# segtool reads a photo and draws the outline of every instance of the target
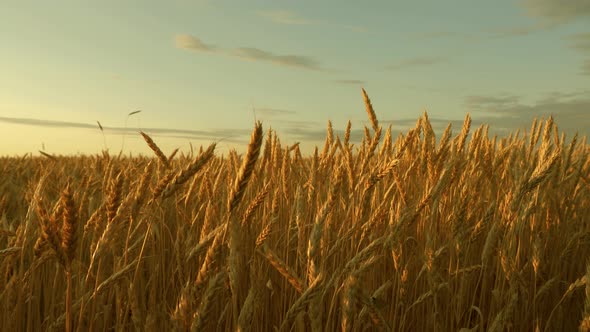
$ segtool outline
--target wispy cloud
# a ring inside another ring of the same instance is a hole
[[[281,24],[294,25],[308,25],[321,23],[319,21],[306,19],[300,16],[296,13],[292,11],[282,10],[268,10],[266,11],[257,11],[256,13],[260,16],[268,19],[275,23]]]
[[[281,122],[283,123],[282,124],[288,127],[295,128],[309,128],[321,126],[320,122],[316,121],[306,120],[285,120]]]
[[[456,40],[464,42],[471,42],[478,41],[482,39],[480,35],[468,32],[460,32],[452,31],[438,30],[436,31],[431,31],[415,33],[408,33],[407,37],[411,40],[416,41],[444,40],[450,40],[448,39]]]
[[[561,101],[566,100],[574,100],[578,98],[583,97],[588,91],[583,92],[585,91],[579,92],[581,91],[573,92],[566,92],[552,91],[554,92],[550,92],[546,93],[539,98],[536,103],[539,104],[553,103],[557,100]]]
[[[429,85],[431,86],[420,84],[421,85],[406,84],[400,85],[399,88],[401,88],[413,91],[433,93],[437,93],[442,94],[442,93],[447,94],[455,93],[457,89],[450,88],[446,86],[444,82],[439,82],[439,84],[437,85]]]
[[[366,83],[365,81],[356,79],[342,79],[340,80],[334,80],[334,84],[335,83],[343,85],[365,85]]]
[[[528,26],[517,26],[513,27],[503,28],[487,31],[489,38],[494,39],[515,37],[524,36],[551,28],[551,27],[555,25],[548,23],[539,23],[534,25]]]
[[[402,132],[406,132],[411,129],[415,127],[418,120],[418,117],[414,118],[386,119],[380,120],[380,122],[383,126],[387,126],[392,125],[392,133],[395,132],[399,133]],[[451,123],[451,128],[460,129],[464,121],[464,118],[456,118],[456,119],[436,117],[429,115],[429,121],[435,132],[441,134],[446,128]],[[484,123],[480,119],[474,118],[472,120],[472,125],[476,127]]]
[[[465,100],[465,106],[468,111],[474,112],[474,116],[493,127],[514,129],[529,125],[534,118],[545,117],[553,115],[560,129],[572,133],[577,131],[585,135],[589,135],[590,121],[588,114],[590,107],[590,91],[582,91],[584,92],[567,93],[555,92],[546,94],[532,103],[523,103],[521,97],[512,95],[486,96],[468,96]]]
[[[565,23],[584,18],[586,17],[590,17],[590,1],[586,0],[520,0],[521,4],[527,9],[529,15],[540,18],[547,21],[555,23]]]
[[[369,31],[368,27],[350,25],[340,24],[332,24],[332,25],[346,29],[357,32],[365,33]]]
[[[568,39],[570,42],[570,46],[575,49],[582,52],[589,54],[590,54],[590,32],[585,32],[587,33],[580,33],[569,36]]]
[[[529,16],[537,19],[537,22],[525,26],[503,27],[499,29],[484,31],[491,39],[502,38],[506,38],[524,36],[534,33],[554,28],[559,25],[575,21],[586,17],[590,17],[590,1],[586,0],[569,0],[565,1],[559,0],[518,0],[521,6]]]
[[[102,127],[105,133],[120,134],[137,134],[139,130],[143,131],[150,134],[159,135],[170,137],[194,139],[202,139],[213,140],[223,138],[233,138],[241,136],[247,136],[250,131],[246,129],[220,129],[204,131],[168,128],[141,128],[119,127],[113,127],[102,124]],[[86,129],[99,131],[99,126],[95,123],[90,124],[86,123],[61,121],[41,119],[5,117],[0,117],[0,122],[8,123],[18,125],[25,125],[49,128],[80,129]]]
[[[215,46],[206,44],[199,39],[193,36],[186,34],[181,34],[176,36],[175,37],[175,46],[180,49],[190,50],[204,52],[211,52],[215,50]]]
[[[491,96],[469,96],[465,98],[465,104],[468,108],[473,109],[481,110],[498,109],[505,109],[509,107],[518,103],[520,97],[513,95],[505,95]]]
[[[457,36],[457,33],[449,31],[434,31],[430,32],[412,33],[409,36],[410,38],[418,40],[426,40],[439,39]]]
[[[246,60],[266,62],[284,66],[295,67],[312,70],[322,70],[318,62],[310,57],[297,55],[276,55],[270,52],[251,47],[235,48],[229,52],[230,55],[236,57]]]
[[[590,75],[590,33],[580,33],[569,36],[568,38],[570,45],[570,47],[577,51],[586,56],[586,58],[581,66],[580,73],[584,75]]]
[[[299,14],[293,11],[287,10],[265,10],[263,11],[256,11],[256,14],[277,24],[292,25],[320,25],[331,26],[345,29],[357,32],[366,32],[369,30],[367,28],[360,26],[332,23],[324,21],[305,18]]]
[[[290,110],[279,109],[262,107],[263,108],[255,108],[255,112],[263,116],[273,117],[276,116],[285,116],[292,115],[296,114],[296,111]]]
[[[294,139],[309,142],[319,143],[324,141],[327,135],[326,130],[318,122],[313,125],[305,126],[296,126],[292,125],[288,127],[283,131]],[[381,119],[380,122],[384,129],[391,125],[391,132],[394,139],[401,133],[407,132],[414,127],[419,117],[415,118],[387,119]],[[450,122],[453,128],[461,128],[464,119],[448,119],[429,117],[429,120],[433,128],[438,135],[440,136]],[[353,124],[351,132],[351,142],[356,143],[360,142],[364,136],[364,131],[361,124],[356,126]],[[338,135],[342,139],[344,136],[344,130],[341,128],[333,128],[334,135]],[[482,123],[477,119],[472,119],[472,126],[478,126]]]
[[[573,92],[552,92],[544,94],[533,103],[525,103],[522,96],[510,94],[486,95],[474,95],[465,97],[464,103],[465,111],[471,113],[472,127],[476,128],[482,125],[489,125],[490,134],[507,135],[521,129],[529,129],[534,118],[546,118],[552,114],[560,131],[566,133],[570,138],[576,131],[583,135],[590,135],[590,118],[588,114],[590,107],[590,90]],[[325,140],[326,134],[325,126],[320,123],[312,123],[304,125],[287,121],[282,131],[297,140],[319,143]],[[455,134],[459,132],[464,121],[463,117],[453,118],[436,117],[431,115],[429,120],[437,135],[441,135],[446,127],[450,123]],[[397,137],[401,133],[406,132],[415,126],[418,118],[380,119],[380,123],[385,127],[391,124],[393,137]],[[362,127],[353,124],[351,138],[352,142],[359,142],[364,135]],[[334,128],[334,133],[343,137],[343,128]]]
[[[448,61],[448,58],[442,57],[432,56],[434,57],[419,57],[411,58],[403,60],[391,65],[387,66],[386,65],[386,69],[391,70],[399,70],[408,68],[417,67],[429,66],[441,63]]]
[[[88,128],[96,129],[98,125],[94,124],[79,123],[62,121],[48,120],[41,119],[21,118],[4,117],[0,117],[0,122],[10,123],[15,124],[37,126],[55,128],[81,128],[90,129]]]
[[[282,55],[274,54],[271,52],[252,47],[246,47],[230,48],[226,49],[205,43],[198,38],[191,35],[183,34],[175,36],[175,44],[177,48],[182,49],[200,52],[216,53],[249,61],[266,62],[276,65],[292,67],[310,70],[323,70],[319,62],[311,57],[300,55],[290,55],[292,54]]]
[[[282,131],[294,139],[299,141],[319,143],[325,140],[327,136],[326,129],[322,129],[319,125],[312,128],[292,127],[287,128]],[[364,136],[364,131],[360,129],[352,129],[350,137],[351,142],[359,142]],[[342,139],[344,136],[344,131],[340,129],[334,129],[333,133],[338,136]]]

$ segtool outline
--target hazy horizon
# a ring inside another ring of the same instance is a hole
[[[363,126],[368,123],[360,90],[366,88],[383,128],[391,124],[395,133],[409,130],[426,110],[436,131],[442,131],[450,121],[456,135],[467,112],[473,119],[472,128],[489,123],[491,132],[503,134],[529,128],[533,118],[554,117],[559,128],[570,138],[576,131],[589,137],[590,133],[590,1],[508,0],[477,4],[464,0],[447,3],[428,1],[375,1],[369,4],[328,1],[318,3],[307,1],[277,3],[264,1],[235,2],[177,1],[163,3],[154,1],[103,2],[95,5],[63,0],[51,3],[10,2],[0,13],[0,32],[4,45],[0,60],[0,129],[6,136],[0,143],[0,155],[38,154],[39,149],[54,154],[96,154],[107,148],[114,153],[151,153],[138,131],[146,131],[167,154],[176,148],[185,151],[217,141],[219,153],[244,149],[255,120],[277,131],[283,145],[298,142],[307,153],[315,145],[322,146],[328,119],[339,134],[350,119],[354,136],[361,137]]]

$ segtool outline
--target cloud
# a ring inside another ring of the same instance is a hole
[[[476,41],[481,40],[481,36],[470,33],[464,32],[444,31],[431,31],[415,33],[409,33],[408,36],[409,39],[419,41],[438,40],[449,39],[453,39],[466,42],[472,42]]]
[[[89,128],[96,129],[98,125],[92,124],[78,123],[62,121],[49,120],[22,118],[0,117],[0,122],[10,123],[14,124],[27,125],[47,127],[56,128]]]
[[[465,104],[468,108],[481,110],[494,109],[504,109],[512,105],[515,105],[521,99],[517,96],[511,95],[500,95],[498,96],[468,96],[465,100]]]
[[[531,26],[519,26],[515,27],[503,28],[494,30],[487,32],[491,35],[488,37],[493,39],[514,37],[523,36],[550,28],[554,25],[551,24],[538,24]]]
[[[471,128],[477,128],[483,125],[488,125],[490,134],[507,135],[521,129],[529,129],[534,118],[553,116],[561,133],[565,131],[570,139],[576,131],[583,135],[590,135],[590,107],[590,90],[578,92],[554,92],[546,93],[533,103],[529,104],[522,103],[523,97],[510,94],[466,96],[464,105],[467,111],[471,113]],[[312,123],[305,126],[294,123],[286,122],[287,126],[282,131],[297,140],[313,142],[319,144],[325,140],[326,130],[321,123]],[[454,119],[430,116],[429,120],[439,139],[446,127],[450,124],[454,135],[459,133],[463,124],[464,116]],[[418,117],[414,118],[380,119],[383,129],[392,124],[392,135],[395,139],[398,135],[415,127]],[[360,142],[364,135],[362,126],[352,124],[351,142]],[[339,128],[335,128],[333,133],[343,139],[344,131]]]
[[[485,123],[490,124],[490,128],[506,128],[512,130],[530,125],[533,119],[553,115],[560,130],[572,133],[577,131],[584,135],[590,135],[590,90],[581,92],[569,93],[554,92],[546,94],[532,103],[525,104],[521,101],[522,97],[510,95],[490,96],[468,96],[465,100],[465,105],[468,111],[473,112],[473,118],[477,118]]]
[[[426,92],[431,93],[437,93],[441,94],[456,93],[455,89],[450,88],[443,83],[439,83],[439,85],[429,86],[422,85],[404,84],[400,85],[399,88],[401,88],[413,91],[417,91],[422,93]]]
[[[235,57],[243,60],[272,63],[276,65],[292,67],[310,70],[323,70],[318,61],[308,56],[296,55],[278,55],[267,51],[252,47],[242,47],[230,49],[224,49],[202,42],[199,38],[185,34],[175,35],[175,44],[177,48],[182,49],[200,52],[214,52],[228,56]]]
[[[585,92],[559,92],[555,91],[553,92],[549,92],[544,94],[537,102],[543,104],[547,103],[551,103],[557,100],[564,100],[569,99],[569,100],[578,98],[579,96],[583,96]]]
[[[567,38],[569,41],[570,47],[575,50],[586,56],[586,58],[581,66],[580,74],[585,75],[590,75],[590,33],[580,33],[572,35]]]
[[[251,130],[243,129],[215,129],[206,131],[196,130],[191,130],[168,128],[150,128],[110,127],[103,124],[103,132],[117,134],[137,134],[140,130],[152,135],[160,135],[168,137],[195,139],[208,139],[212,140],[224,137],[230,137],[247,136]],[[90,124],[86,123],[72,122],[51,120],[24,118],[0,117],[0,122],[21,125],[35,126],[49,128],[60,128],[83,129],[87,129],[99,131],[98,125],[95,123]]]
[[[295,140],[306,142],[314,142],[316,143],[325,141],[327,134],[326,129],[321,129],[319,125],[312,128],[290,127],[281,131],[288,135]],[[364,135],[364,131],[360,129],[351,129],[350,142],[360,142]],[[339,129],[334,129],[333,132],[335,136],[339,136],[341,140],[344,138],[344,131]]]
[[[415,67],[420,67],[433,65],[448,61],[448,59],[444,57],[416,57],[414,58],[406,59],[399,62],[395,64],[387,66],[386,69],[391,70],[397,70]]]
[[[316,128],[321,126],[320,122],[316,121],[298,120],[287,120],[281,122],[282,124],[288,126],[288,127],[309,128],[314,127]]]
[[[186,34],[175,35],[175,46],[180,49],[191,50],[196,51],[207,52],[211,52],[215,50],[215,46],[206,44],[199,39],[193,36]]]
[[[352,79],[344,79],[340,80],[334,80],[335,83],[345,85],[366,85],[366,82],[362,80]]]
[[[292,25],[308,25],[320,23],[317,21],[306,19],[298,15],[294,12],[285,10],[269,10],[267,11],[257,11],[256,13],[260,16],[269,19],[274,23]]]
[[[325,24],[330,25],[357,32],[364,33],[368,32],[370,30],[367,28],[362,26],[358,26],[342,24],[331,24],[327,23]]]
[[[351,25],[331,23],[326,22],[318,20],[313,20],[305,18],[293,11],[285,10],[268,10],[264,11],[256,11],[256,14],[261,17],[268,19],[274,23],[278,24],[291,25],[321,25],[332,26],[345,29],[350,30],[357,32],[366,32],[369,30],[364,27]]]
[[[291,115],[296,114],[296,112],[291,110],[278,109],[270,108],[255,108],[256,113],[257,113],[263,116],[273,117],[276,116]]]
[[[433,32],[428,32],[414,33],[410,34],[410,37],[417,40],[424,40],[439,39],[448,37],[452,37],[457,35],[457,33],[448,31],[431,31]]]
[[[565,23],[586,17],[590,17],[590,1],[586,0],[521,0],[521,4],[527,9],[529,15],[540,18],[547,21],[555,23]]]
[[[569,36],[568,39],[570,41],[570,45],[573,49],[586,53],[590,55],[590,32],[586,32],[588,33],[580,33]]]
[[[232,56],[247,60],[265,62],[271,63],[284,66],[295,67],[311,70],[321,70],[319,63],[315,60],[307,56],[291,55],[276,55],[270,52],[250,47],[243,47],[231,50],[228,54]]]
[[[388,119],[379,120],[384,127],[392,125],[392,129],[399,131],[397,132],[407,131],[415,127],[418,120],[418,117],[414,118]],[[447,127],[449,123],[452,125],[452,128],[461,128],[464,118],[458,119],[449,119],[433,117],[429,114],[429,120],[434,130],[441,132]],[[474,119],[472,121],[472,125],[477,125],[481,124],[481,121]]]
[[[527,11],[528,15],[538,19],[536,23],[526,26],[519,26],[497,29],[489,31],[485,31],[491,39],[502,38],[508,38],[528,35],[537,32],[554,28],[559,25],[575,21],[590,15],[590,1],[586,0],[519,0],[521,6]]]
[[[290,126],[281,131],[287,134],[295,140],[299,140],[303,142],[310,142],[319,143],[324,142],[327,134],[325,129],[318,122],[313,125],[305,126]],[[414,128],[419,117],[418,115],[416,118],[386,119],[381,119],[380,123],[383,127],[384,132],[390,124],[392,128],[391,133],[394,140],[402,133],[406,133],[410,130]],[[463,124],[464,119],[446,119],[429,117],[429,120],[439,139],[450,122],[452,128],[458,128],[459,132]],[[364,130],[362,125],[352,125],[350,142],[356,143],[360,143],[364,136]],[[334,135],[343,139],[345,134],[343,129],[337,128],[333,128]],[[484,123],[477,119],[472,119],[472,126],[476,127]],[[371,126],[367,123],[369,127]]]
[[[585,135],[590,135],[590,118],[587,114],[590,109],[590,91],[585,92],[565,93],[558,92],[548,93],[532,104],[521,103],[522,97],[511,95],[485,96],[470,96],[465,99],[466,110],[471,113],[471,121],[472,131],[483,125],[489,126],[489,135],[495,135],[506,136],[519,130],[528,129],[534,118],[553,116],[561,132],[566,132],[568,137],[572,137],[575,132]],[[278,131],[297,141],[312,143],[321,145],[325,141],[326,135],[325,125],[317,122],[301,123],[297,121],[284,121]],[[464,116],[454,119],[430,116],[428,120],[439,138],[450,123],[453,135],[457,135],[460,131],[464,121]],[[401,133],[405,133],[414,128],[419,116],[415,118],[379,119],[385,131],[390,124],[392,128],[392,136],[394,140]],[[360,142],[364,136],[362,125],[353,124],[351,134],[351,142],[356,143]],[[344,135],[344,129],[334,127],[334,133],[342,139]]]

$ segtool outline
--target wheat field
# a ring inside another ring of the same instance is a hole
[[[154,153],[154,158],[103,154],[73,157],[48,155],[0,158],[0,326],[7,331],[486,331],[586,331],[590,330],[590,150],[584,139],[561,135],[552,118],[534,121],[529,131],[504,137],[488,137],[488,126],[472,129],[469,114],[455,136],[450,127],[437,138],[426,113],[406,132],[392,138],[391,127],[383,129],[365,91],[361,90],[369,119],[361,144],[350,142],[350,121],[343,137],[336,136],[329,122],[324,146],[308,156],[302,155],[298,145],[283,146],[275,133],[256,122],[244,156],[232,151],[226,156],[216,155],[214,143],[193,154],[162,151],[149,135],[140,133]]]

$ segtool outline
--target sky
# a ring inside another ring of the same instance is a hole
[[[273,128],[286,146],[300,141],[304,152],[323,144],[329,119],[336,133],[342,133],[350,119],[354,137],[359,137],[368,123],[360,88],[367,90],[381,124],[392,127],[394,134],[409,130],[426,110],[437,132],[450,123],[456,135],[467,112],[471,114],[473,127],[488,123],[491,133],[506,135],[518,129],[529,129],[533,118],[553,116],[560,130],[570,137],[575,133],[590,135],[590,0],[404,1],[293,1],[197,1],[180,0],[158,1],[28,1],[0,0],[0,39],[2,43],[0,61],[0,155],[39,154],[39,149],[52,154],[96,154],[107,148],[112,153],[151,153],[138,132],[147,132],[165,153],[217,142],[219,153],[246,148],[255,120],[261,120],[265,129]]]

